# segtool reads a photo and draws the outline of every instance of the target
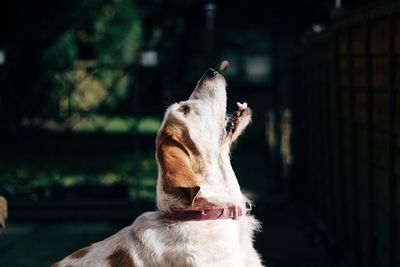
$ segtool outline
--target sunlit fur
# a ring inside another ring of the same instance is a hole
[[[158,211],[144,213],[135,220],[132,225],[125,228],[116,234],[100,242],[91,245],[86,255],[80,258],[68,256],[56,266],[110,266],[110,254],[121,248],[128,252],[135,267],[168,266],[174,267],[185,266],[262,266],[261,259],[253,247],[253,232],[259,229],[259,222],[248,214],[236,220],[229,219],[177,222],[166,219],[163,214],[177,208],[237,205],[244,206],[247,199],[241,192],[237,179],[230,163],[230,146],[247,126],[251,118],[250,108],[240,118],[233,133],[225,133],[226,115],[226,85],[224,77],[219,74],[213,78],[202,77],[188,100],[173,104],[167,110],[156,139],[156,156],[158,164],[157,203]]]

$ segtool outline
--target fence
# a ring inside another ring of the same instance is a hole
[[[300,114],[295,123],[297,137],[294,141],[296,150],[295,158],[297,162],[292,179],[293,190],[306,200],[306,204],[321,223],[322,227],[326,227],[338,243],[345,247],[346,255],[351,266],[400,266],[400,93],[400,3],[387,2],[383,4],[366,7],[353,13],[334,20],[331,32],[307,44],[304,54],[293,65],[301,71],[304,89],[300,92],[294,92],[295,96],[303,95],[306,105],[294,103],[295,114]],[[300,144],[305,141],[306,145],[301,148]],[[299,90],[298,86],[292,88]]]

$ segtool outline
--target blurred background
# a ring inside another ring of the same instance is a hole
[[[157,169],[154,154],[154,140],[165,109],[171,103],[187,99],[204,71],[209,67],[217,68],[223,59],[229,60],[230,68],[224,74],[228,82],[228,110],[234,110],[236,101],[246,101],[254,111],[253,124],[233,149],[232,163],[243,189],[255,202],[253,213],[263,222],[263,232],[257,235],[256,246],[268,267],[383,266],[400,266],[400,64],[400,1],[344,0],[220,1],[182,0],[88,0],[51,1],[17,0],[0,3],[0,194],[8,200],[8,225],[0,236],[0,266],[48,266],[79,248],[100,240],[129,224],[142,212],[154,209]]]

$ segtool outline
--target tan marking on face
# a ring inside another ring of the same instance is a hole
[[[76,259],[84,257],[90,250],[90,247],[87,247],[83,248],[75,252],[68,257],[70,258]]]
[[[156,142],[157,154],[157,158],[161,166],[166,184],[173,187],[192,187],[197,186],[197,182],[194,174],[200,174],[204,168],[202,163],[201,165],[201,160],[200,153],[190,137],[188,131],[182,123],[170,116],[157,137]]]
[[[182,122],[170,115],[169,114],[163,127],[159,132],[156,141],[157,159],[161,168],[161,173],[163,180],[163,188],[167,193],[180,195],[190,204],[199,190],[199,185],[195,175],[201,175],[204,171],[204,163],[200,153],[190,136],[188,130]]]
[[[113,253],[107,257],[107,261],[108,261],[110,267],[123,267],[121,266],[128,267],[134,267],[134,263],[132,258],[129,254],[125,249],[120,248],[116,250]]]

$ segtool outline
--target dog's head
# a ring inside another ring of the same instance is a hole
[[[239,110],[229,118],[226,114],[226,82],[223,76],[213,69],[208,69],[200,80],[188,100],[173,104],[168,108],[156,139],[156,156],[159,168],[159,175],[157,189],[157,202],[159,209],[165,211],[175,208],[217,205],[222,203],[214,203],[236,198],[241,198],[241,193],[229,161],[229,149],[231,144],[240,134],[250,121],[251,113],[249,108],[239,105]]]

